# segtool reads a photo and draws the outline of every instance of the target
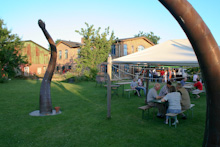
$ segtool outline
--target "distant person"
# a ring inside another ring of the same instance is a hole
[[[137,91],[136,90],[135,95],[138,94],[138,96],[140,96],[140,92],[139,94],[140,88],[138,91],[137,86],[138,86],[135,78],[134,78],[131,83],[130,85],[131,89],[136,89]]]
[[[195,74],[193,76],[193,82],[196,83],[198,78],[198,76],[199,75]]]
[[[172,85],[173,84],[169,81],[167,81],[167,82],[161,89],[159,93],[159,96],[165,96],[169,91],[169,89]]]
[[[181,96],[179,92],[176,92],[176,88],[173,86],[171,86],[169,90],[170,90],[170,93],[169,93],[164,97],[160,100],[163,102],[168,101],[168,106],[169,104],[167,111],[167,113],[180,113],[181,111],[181,106],[180,104]],[[168,124],[168,116],[166,116],[166,119],[165,124]],[[178,120],[177,120],[171,125],[176,125],[174,124],[178,123]]]
[[[158,112],[157,117],[164,117],[165,113],[165,109],[163,105],[164,104],[156,104],[153,102],[152,101],[152,100],[161,99],[162,97],[163,96],[158,96],[157,91],[159,91],[160,87],[160,84],[159,83],[155,83],[154,87],[149,90],[147,97],[147,101],[148,105],[152,107],[156,106],[158,108]]]
[[[187,77],[183,78],[180,82],[182,86],[184,86],[186,81],[187,81]]]
[[[181,108],[182,110],[186,110],[190,109],[191,102],[189,94],[187,90],[183,87],[182,87],[181,83],[177,83],[176,88],[178,93],[179,91],[181,95],[181,102],[180,100],[181,106]],[[182,114],[182,119],[186,119],[186,117],[182,112],[181,116]]]
[[[167,70],[165,70],[164,77],[164,82],[167,83],[167,78],[168,74]]]
[[[194,86],[196,89],[191,92],[193,93],[199,93],[197,92],[201,93],[199,92],[203,90],[203,86],[199,79],[197,79],[197,81],[194,85]],[[201,97],[199,95],[199,94],[197,94],[197,98]]]

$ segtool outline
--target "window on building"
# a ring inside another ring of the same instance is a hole
[[[140,45],[139,47],[138,45],[138,52],[144,50],[144,46]]]
[[[78,58],[80,58],[80,49],[77,49]]]
[[[65,59],[68,59],[68,50],[65,50]]]
[[[127,44],[124,44],[124,56],[127,55]]]
[[[111,48],[111,53],[114,57],[116,54],[116,50],[115,45],[112,45]]]
[[[59,59],[62,59],[62,51],[60,49],[59,54]]]

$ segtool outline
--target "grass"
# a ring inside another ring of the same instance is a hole
[[[35,110],[39,110],[39,94],[41,81],[33,80],[12,80],[7,83],[0,84],[0,109],[0,146],[4,147],[11,146],[28,147],[26,146],[43,147],[62,146],[66,147],[79,146],[93,146],[97,147],[110,146],[117,146],[115,147],[127,146],[149,147],[166,146],[191,147],[202,146],[205,124],[206,103],[205,94],[202,94],[200,99],[190,101],[195,104],[194,113],[194,117],[183,120],[179,119],[179,125],[175,128],[164,124],[162,119],[156,118],[154,120],[151,118],[142,120],[141,110],[137,109],[140,106],[144,105],[144,98],[140,98],[132,94],[130,99],[121,96],[121,89],[119,89],[119,97],[112,97],[111,106],[111,114],[112,118],[110,120],[106,119],[107,113],[106,88],[102,87],[95,87],[95,82],[83,82],[75,84],[60,82],[52,82],[51,87],[51,94],[53,107],[57,106],[61,107],[62,114],[51,116],[37,117],[29,116],[29,113]],[[156,114],[156,110],[151,112],[150,117]]]

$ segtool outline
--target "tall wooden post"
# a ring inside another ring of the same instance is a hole
[[[108,80],[107,87],[107,118],[110,119],[111,117],[111,86],[112,72],[112,58],[110,54],[107,61],[107,76]]]
[[[147,98],[149,86],[149,68],[150,66],[148,64],[147,69],[146,82],[146,96],[145,103],[147,103]]]

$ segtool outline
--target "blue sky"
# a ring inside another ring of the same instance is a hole
[[[0,19],[3,19],[8,29],[22,38],[22,40],[31,40],[47,48],[48,48],[48,43],[38,25],[38,19],[42,19],[46,24],[46,28],[54,40],[59,39],[80,42],[82,37],[74,31],[82,28],[86,28],[85,21],[90,25],[94,24],[95,28],[101,27],[103,30],[109,26],[111,31],[114,31],[116,37],[121,38],[127,38],[132,37],[140,31],[148,33],[151,31],[156,35],[161,37],[160,43],[173,39],[183,39],[187,37],[179,25],[173,17],[161,3],[157,0],[113,0],[109,1],[101,0],[62,0],[64,1],[56,0],[1,0]],[[220,21],[219,17],[220,11],[220,0],[188,0],[201,16],[211,31],[219,46],[220,44]]]

